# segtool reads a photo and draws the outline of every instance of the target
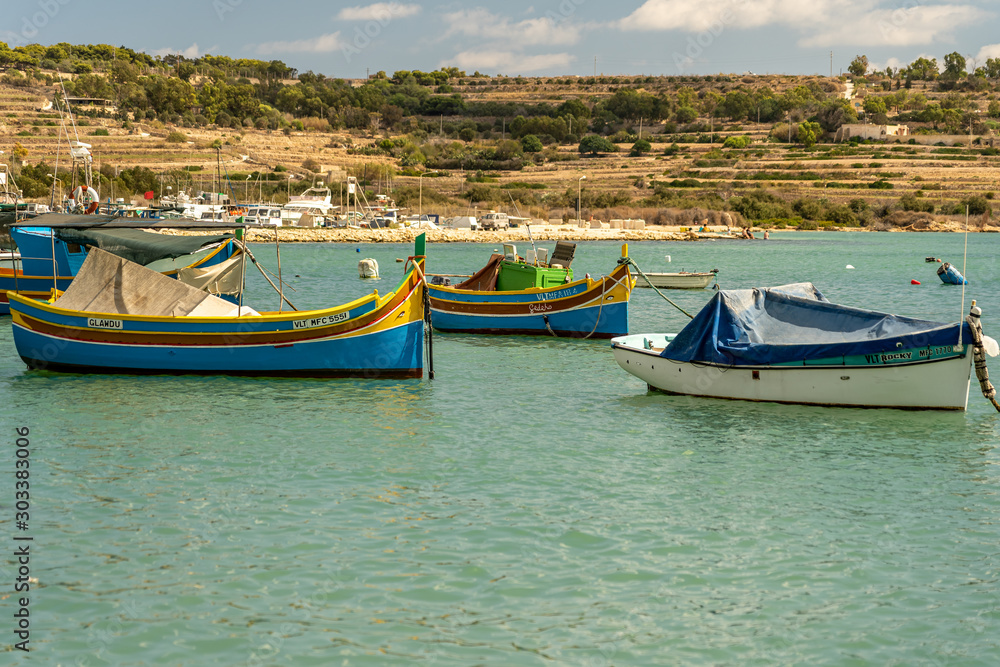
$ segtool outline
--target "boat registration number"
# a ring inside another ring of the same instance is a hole
[[[348,311],[332,315],[316,318],[293,321],[293,325],[294,329],[305,329],[331,325],[351,319]]]
[[[88,318],[87,325],[92,328],[97,328],[119,330],[123,330],[123,320],[92,318]]]

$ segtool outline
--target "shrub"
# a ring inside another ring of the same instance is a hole
[[[645,139],[639,139],[634,143],[629,155],[634,157],[643,155],[645,153],[651,150],[652,147],[649,141]]]
[[[522,150],[526,153],[536,153],[543,150],[543,145],[541,140],[536,136],[532,134],[529,134],[522,137],[521,140]]]
[[[968,207],[968,211],[970,215],[992,215],[992,209],[990,204],[984,196],[974,195],[961,200],[960,204],[963,214],[966,207]]]
[[[184,134],[178,131],[171,131],[166,138],[166,143],[185,143],[188,141],[188,137]]]
[[[104,128],[98,128],[93,131],[89,136],[109,136],[108,130]]]
[[[901,210],[907,211],[933,213],[935,207],[933,202],[921,199],[912,193],[907,193],[900,198],[898,205]]]

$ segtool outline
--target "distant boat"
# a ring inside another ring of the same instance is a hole
[[[324,226],[328,220],[332,220],[337,214],[339,207],[332,204],[332,194],[330,189],[326,187],[310,187],[300,195],[292,195],[289,202],[282,207],[280,217],[279,224],[308,227]]]
[[[679,334],[638,334],[612,339],[613,353],[621,368],[645,381],[650,389],[681,395],[830,406],[963,410],[967,405],[973,358],[972,333],[967,323],[948,324],[921,320],[832,304],[809,282],[764,289],[725,290],[718,292]]]
[[[13,224],[9,228],[12,240],[17,246],[17,257],[10,256],[0,267],[0,314],[9,314],[7,292],[14,292],[30,298],[48,297],[54,287],[65,291],[82,265],[91,247],[102,247],[117,255],[136,261],[168,276],[190,280],[193,284],[203,279],[193,275],[208,268],[230,269],[229,280],[218,277],[206,283],[207,291],[236,301],[241,285],[238,274],[233,282],[233,265],[241,251],[230,232],[232,227],[181,220],[157,221],[96,215],[44,214],[28,220]],[[194,236],[176,236],[144,231],[151,228],[184,228],[200,230],[207,233]]]
[[[944,262],[937,270],[937,275],[939,276],[943,283],[948,284],[959,285],[968,284],[968,282],[962,274],[954,266],[947,262]]]
[[[530,250],[527,258],[518,257],[515,245],[503,244],[504,254],[493,254],[485,267],[463,282],[453,286],[432,283],[428,285],[433,327],[442,331],[467,333],[541,335],[582,338],[610,338],[628,333],[628,302],[635,282],[626,263],[620,263],[607,276],[574,280],[571,264],[577,244],[559,241],[550,260],[542,248],[535,255]],[[627,244],[622,249],[623,256],[627,257]]]
[[[424,304],[423,293],[424,235],[417,237],[415,253],[397,290],[384,295],[374,293],[345,304],[319,310],[258,313],[244,306],[237,306],[104,251],[92,249],[76,278],[53,304],[12,294],[11,305],[14,345],[29,369],[81,373],[167,374],[318,377],[415,378],[423,375]]]
[[[666,273],[644,273],[637,278],[636,287],[652,287],[670,289],[703,289],[712,283],[717,277],[718,269],[708,272],[688,272]]]

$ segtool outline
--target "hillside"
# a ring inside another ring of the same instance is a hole
[[[134,196],[147,189],[222,189],[216,167],[235,198],[279,201],[322,179],[338,193],[349,175],[359,177],[370,194],[391,192],[402,206],[447,214],[504,206],[539,219],[576,218],[578,191],[582,218],[642,217],[653,223],[697,223],[709,211],[732,211],[760,224],[893,227],[950,219],[970,205],[975,215],[991,211],[1000,151],[994,148],[993,88],[960,92],[931,81],[909,81],[905,89],[890,77],[844,78],[777,76],[496,78],[438,75],[422,87],[416,80],[429,74],[406,72],[368,82],[330,83],[315,76],[300,75],[298,84],[283,86],[275,99],[308,107],[307,100],[288,100],[309,93],[364,97],[368,88],[403,106],[419,99],[420,110],[439,109],[437,116],[409,112],[388,102],[359,122],[346,107],[327,107],[324,117],[299,116],[259,104],[269,115],[221,126],[222,110],[212,124],[200,113],[126,113],[118,109],[74,108],[80,140],[91,144],[103,196]],[[32,184],[34,198],[48,200],[51,171],[61,150],[60,177],[65,185],[72,177],[64,172],[66,144],[57,110],[40,111],[56,92],[45,72],[27,76],[33,85],[6,74],[0,87],[0,144],[9,155],[18,142],[28,154],[20,185]],[[850,121],[872,98],[885,98],[883,120],[905,119],[911,134],[894,145],[874,142],[832,144],[831,123]],[[610,139],[618,152],[579,153],[580,129]],[[798,135],[815,122],[817,144]],[[200,98],[212,82],[193,76]],[[967,119],[969,134],[939,134],[958,129]],[[264,86],[256,78],[232,86]],[[909,108],[914,102],[936,114]],[[861,97],[845,100],[848,89]]]

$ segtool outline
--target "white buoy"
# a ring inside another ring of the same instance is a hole
[[[672,261],[670,255],[667,255],[665,256],[666,262],[670,263]]]
[[[379,278],[379,269],[377,261],[375,259],[367,258],[359,261],[358,266],[359,278]]]
[[[846,269],[854,269],[856,268],[852,265],[846,265]]]

